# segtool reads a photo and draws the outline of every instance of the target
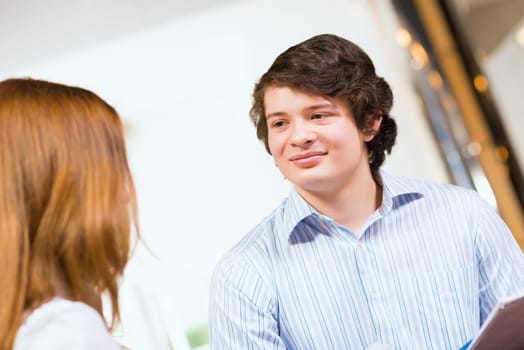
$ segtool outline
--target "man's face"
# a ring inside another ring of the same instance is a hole
[[[304,191],[321,195],[335,194],[353,183],[358,183],[358,177],[370,175],[366,146],[363,142],[371,140],[373,136],[363,135],[356,126],[355,119],[346,102],[341,99],[306,93],[289,87],[274,86],[267,88],[264,97],[264,105],[267,119],[269,148],[276,164],[284,176],[296,186],[299,193]]]

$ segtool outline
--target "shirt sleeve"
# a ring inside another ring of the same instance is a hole
[[[508,228],[496,212],[484,200],[479,201],[477,236],[476,234],[476,252],[479,265],[480,316],[481,325],[482,324],[497,302],[512,296],[524,293],[524,256],[519,246]]]
[[[287,349],[279,335],[275,304],[266,282],[258,272],[248,263],[228,261],[220,263],[214,273],[211,286],[209,322],[210,326],[210,349],[278,349]]]
[[[121,350],[121,348],[113,339],[108,331],[102,318],[96,311],[87,305],[79,302],[73,302],[61,299],[56,299],[41,306],[32,313],[18,331],[13,350],[71,350],[69,349],[82,350],[102,349],[109,350]]]

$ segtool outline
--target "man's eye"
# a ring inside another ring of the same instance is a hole
[[[276,128],[284,126],[284,121],[276,121],[273,123],[272,124],[273,127],[278,127]]]
[[[323,114],[316,114],[312,115],[311,119],[322,119],[326,116]]]

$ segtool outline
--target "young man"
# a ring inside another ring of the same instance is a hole
[[[333,35],[320,35],[293,46],[279,56],[255,87],[251,117],[264,144],[282,173],[295,186],[288,198],[269,216],[244,237],[219,263],[213,276],[210,303],[210,341],[212,349],[368,349],[375,346],[381,349],[456,349],[473,337],[497,301],[524,290],[524,258],[512,235],[499,217],[475,192],[450,185],[442,185],[396,177],[379,169],[396,138],[396,124],[389,114],[392,103],[392,93],[387,83],[375,74],[373,63],[364,51],[349,41]]]

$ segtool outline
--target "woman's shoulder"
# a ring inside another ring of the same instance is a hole
[[[60,298],[55,298],[34,310],[27,318],[18,331],[15,342],[14,350],[18,350],[77,349],[92,349],[96,348],[111,349],[121,349],[118,345],[112,338],[108,331],[104,321],[97,311],[85,303],[72,301]]]

